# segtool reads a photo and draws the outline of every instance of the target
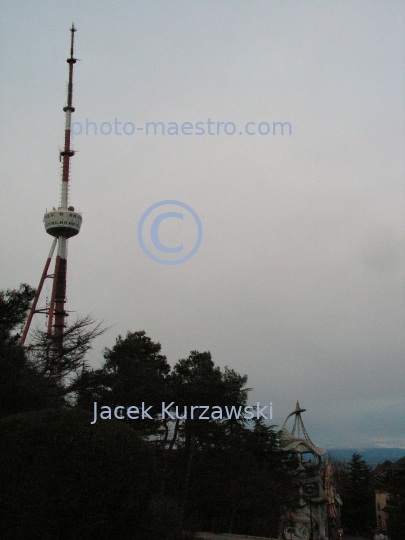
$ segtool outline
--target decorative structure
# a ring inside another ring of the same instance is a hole
[[[324,481],[325,495],[327,507],[327,518],[329,538],[337,537],[338,531],[340,527],[341,508],[343,503],[340,495],[336,492],[336,488],[333,479],[333,464],[328,460],[326,459],[324,473]]]
[[[296,456],[299,464],[293,474],[299,496],[298,509],[293,509],[284,516],[281,524],[282,538],[286,540],[320,540],[327,537],[327,525],[326,502],[320,471],[322,461],[321,456],[327,454],[325,450],[314,445],[309,436],[302,421],[301,414],[305,409],[301,409],[297,400],[295,410],[288,415],[281,429],[281,444],[283,450]],[[294,415],[294,423],[291,432],[287,430],[286,423]]]
[[[62,164],[62,183],[60,204],[58,208],[45,213],[44,220],[46,232],[54,237],[52,245],[24,330],[22,337],[22,344],[26,339],[34,313],[44,313],[48,315],[48,325],[47,329],[48,335],[54,337],[55,345],[60,350],[63,346],[63,337],[65,326],[65,319],[68,314],[65,309],[66,295],[67,255],[67,240],[79,233],[82,221],[82,214],[75,211],[74,206],[68,206],[70,160],[75,153],[71,148],[71,115],[75,110],[72,105],[73,93],[73,67],[77,60],[73,57],[74,49],[74,34],[76,30],[73,24],[70,30],[71,36],[70,56],[67,60],[69,67],[69,75],[67,104],[64,108],[65,116],[65,125],[64,148],[60,153],[60,160]],[[46,278],[52,278],[53,282],[51,299],[49,305],[42,309],[36,309],[44,282]],[[55,264],[54,274],[48,274],[49,266],[57,245],[57,254]]]

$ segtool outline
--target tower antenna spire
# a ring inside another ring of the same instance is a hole
[[[47,274],[53,253],[52,249],[47,260],[35,298],[23,332],[22,343],[24,343],[28,333],[33,314],[39,312],[48,314],[48,324],[47,333],[54,338],[56,348],[60,350],[63,348],[63,337],[65,326],[65,320],[68,314],[65,309],[66,297],[67,253],[67,240],[79,233],[82,221],[82,214],[75,211],[73,206],[68,206],[70,162],[75,153],[71,148],[71,116],[75,109],[72,105],[73,97],[73,67],[77,60],[74,57],[74,34],[76,30],[73,23],[70,29],[71,35],[70,56],[67,60],[69,67],[69,75],[67,99],[67,104],[63,109],[65,116],[64,147],[60,154],[60,160],[62,164],[62,180],[60,204],[57,211],[47,212],[44,217],[45,231],[57,240],[57,253],[54,274],[50,275]],[[37,309],[37,304],[45,277],[53,278],[52,294],[49,308]],[[52,247],[56,247],[54,242]]]

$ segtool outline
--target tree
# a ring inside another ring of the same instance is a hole
[[[36,293],[36,290],[26,284],[21,284],[19,289],[0,291],[0,336],[2,340],[10,337],[13,331],[21,333],[30,305]]]
[[[41,540],[45,538],[103,540],[114,538],[121,540],[162,540],[163,536],[154,534],[156,474],[153,452],[137,433],[118,421],[114,421],[90,425],[92,415],[84,411],[61,409],[15,415],[0,421],[0,461],[2,465],[1,483],[2,503],[0,511],[0,537],[12,540]]]
[[[223,372],[214,364],[210,352],[204,352],[192,351],[187,359],[179,360],[174,366],[169,378],[169,382],[173,393],[173,399],[181,411],[184,406],[189,412],[191,406],[201,406],[216,407],[234,406],[238,408],[246,405],[249,388],[245,388],[247,380],[247,375],[242,376],[226,366]],[[176,435],[180,436],[185,447],[189,450],[193,436],[199,446],[210,445],[224,437],[228,431],[243,426],[246,422],[243,418],[237,419],[235,417],[221,421],[217,420],[207,420],[191,419],[189,414],[184,420],[176,420],[172,444],[176,441]]]
[[[350,531],[354,533],[370,533],[374,524],[375,519],[374,512],[374,492],[372,484],[371,470],[360,454],[354,453],[351,460],[348,465],[348,473],[346,483],[342,492],[342,498],[343,502],[342,511],[342,525]]]
[[[331,465],[333,485],[337,493],[340,494],[343,492],[348,481],[349,468],[347,463],[335,457],[331,456],[327,461]]]
[[[75,322],[66,328],[63,337],[63,346],[61,350],[55,347],[54,339],[45,332],[38,329],[33,332],[33,338],[27,348],[20,343],[20,335],[36,291],[27,284],[21,284],[19,289],[0,291],[0,416],[26,411],[62,406],[68,404],[66,397],[70,391],[70,377],[79,370],[86,367],[84,356],[91,347],[93,339],[107,331],[90,316],[78,318]]]
[[[222,370],[214,363],[209,352],[192,351],[188,357],[177,362],[171,371],[160,345],[141,332],[127,332],[126,337],[118,336],[115,346],[104,350],[104,363],[99,370],[83,369],[73,382],[77,407],[91,411],[96,400],[99,412],[102,406],[140,406],[142,402],[153,406],[152,420],[119,420],[139,432],[154,449],[160,482],[155,492],[159,502],[155,508],[166,509],[173,507],[182,528],[191,529],[196,526],[228,532],[238,532],[248,534],[277,534],[279,518],[284,506],[293,506],[294,498],[288,466],[288,456],[279,449],[279,437],[274,428],[259,421],[249,423],[243,416],[227,418],[226,407],[238,410],[246,405],[249,388],[245,388],[248,378],[227,367]],[[192,406],[218,407],[223,411],[222,417],[201,419],[197,412],[192,419],[190,413]],[[162,402],[177,405],[179,418],[161,417]]]
[[[192,406],[220,407],[229,406],[242,406],[246,404],[248,390],[243,388],[247,380],[247,376],[242,376],[226,367],[224,373],[213,363],[210,352],[192,351],[187,359],[183,359],[178,361],[170,374],[169,381],[173,394],[173,400],[183,413],[178,414],[185,417],[181,421],[178,417],[174,422],[173,434],[169,450],[173,450],[175,442],[178,450],[177,456],[181,460],[177,463],[184,472],[178,476],[182,479],[183,486],[180,490],[182,521],[185,515],[187,502],[189,498],[189,488],[194,458],[198,449],[206,446],[219,448],[219,441],[226,436],[227,429],[235,425],[241,426],[245,423],[243,419],[238,420],[234,419],[227,423],[218,420],[191,418],[190,412]],[[165,445],[168,432],[167,426],[172,420],[164,420],[166,431]]]
[[[261,421],[255,421],[251,428],[245,427],[229,432],[222,442],[218,441],[211,446],[205,445],[196,449],[189,481],[187,503],[185,507],[185,523],[188,529],[193,522],[201,530],[230,533],[276,537],[278,533],[279,519],[284,507],[294,505],[294,490],[288,468],[284,466],[287,455],[279,449],[279,436],[273,426],[268,426]],[[182,453],[175,451],[171,471],[172,477],[168,489],[174,487],[181,492],[181,478],[178,473],[183,467]]]
[[[26,350],[21,344],[19,336],[32,300],[36,291],[26,284],[21,284],[20,289],[0,291],[0,417],[25,411],[38,410],[49,407],[58,407],[62,405],[62,400],[59,386],[53,381],[48,381],[43,378],[30,363],[26,354]]]
[[[169,377],[169,382],[174,394],[173,400],[183,415],[183,407],[187,407],[187,418],[170,420],[172,437],[169,451],[166,484],[166,493],[175,494],[180,501],[185,528],[192,528],[193,523],[206,530],[248,534],[277,535],[279,519],[283,506],[292,503],[293,491],[285,463],[288,459],[284,452],[279,451],[279,437],[274,428],[259,421],[249,422],[242,416],[228,418],[226,411],[233,407],[235,411],[247,405],[248,392],[246,375],[241,375],[226,366],[223,371],[215,365],[209,352],[192,351],[188,358],[177,361]],[[190,414],[191,406],[221,407],[224,418],[200,419],[197,412],[192,420]]]
[[[62,347],[55,347],[54,337],[43,330],[37,329],[33,332],[33,338],[28,348],[30,355],[30,362],[39,374],[46,378],[52,379],[66,386],[68,392],[70,391],[68,377],[70,377],[87,367],[85,361],[85,355],[92,347],[92,343],[95,338],[105,333],[108,328],[102,328],[102,322],[96,324],[94,318],[90,315],[82,317],[78,317],[72,324],[67,326],[62,337]]]
[[[96,400],[100,406],[114,407],[118,405],[126,407],[131,406],[137,406],[141,408],[142,403],[152,407],[148,414],[152,416],[152,420],[147,419],[129,420],[131,427],[148,435],[156,433],[161,425],[158,414],[161,410],[161,403],[167,400],[169,390],[166,381],[170,368],[165,356],[160,354],[161,345],[152,341],[144,331],[128,332],[124,339],[121,335],[116,339],[116,343],[111,349],[106,348],[103,354],[105,361],[101,369],[97,370],[84,369],[75,379],[71,387],[76,397],[76,402],[79,407],[93,410],[93,404]]]
[[[38,410],[53,407],[61,407],[63,403],[60,389],[54,381],[46,380],[34,370],[27,360],[24,349],[20,344],[3,343],[0,344],[0,418],[8,415],[27,411]]]

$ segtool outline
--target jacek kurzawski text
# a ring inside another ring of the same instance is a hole
[[[256,419],[272,420],[273,416],[272,402],[262,407],[258,401],[256,406],[207,406],[203,405],[193,406],[177,406],[174,401],[168,404],[162,401],[161,409],[156,413],[160,415],[162,419],[175,420],[183,420],[187,419],[198,420],[206,420],[239,419],[249,420]],[[98,415],[98,403],[94,401],[94,417],[91,424],[95,424],[99,418],[102,420],[109,420],[114,419],[123,420],[126,418],[131,420],[146,419],[152,419],[155,412],[153,412],[153,406],[147,406],[143,401],[140,407],[132,405],[127,407],[121,406],[110,407],[105,405],[101,406]]]

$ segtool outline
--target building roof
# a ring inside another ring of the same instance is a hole
[[[405,456],[401,458],[393,463],[388,460],[381,464],[379,464],[373,472],[373,477],[376,490],[386,490],[389,482],[392,479],[399,476],[405,475]]]
[[[404,457],[396,461],[390,465],[387,469],[390,472],[396,472],[401,471],[405,472],[405,455]]]
[[[382,463],[379,463],[375,469],[374,468],[373,474],[379,474],[383,472],[389,468],[392,464],[393,463],[389,460],[387,460]]]

